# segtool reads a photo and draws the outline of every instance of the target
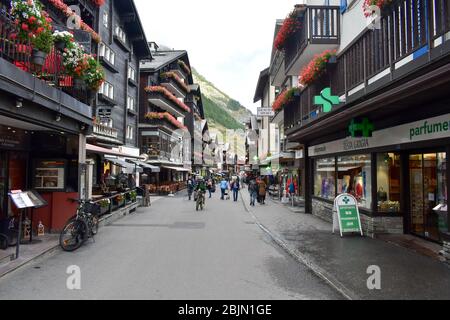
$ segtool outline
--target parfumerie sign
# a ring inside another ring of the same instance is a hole
[[[446,138],[450,138],[450,114],[445,115],[432,118],[390,128],[374,132],[372,137],[368,138],[349,138],[335,141],[315,146],[309,148],[309,153],[311,157],[337,153],[361,150],[389,146]]]
[[[275,112],[270,108],[258,108],[258,117],[271,117],[275,116]]]

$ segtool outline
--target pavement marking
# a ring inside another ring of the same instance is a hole
[[[277,244],[298,261],[306,266],[314,273],[320,278],[322,279],[341,294],[348,300],[360,300],[360,298],[353,292],[344,286],[341,282],[336,279],[331,275],[320,267],[312,262],[309,258],[298,250],[292,248],[283,240],[270,230],[263,225],[252,211],[248,208],[241,191],[241,199],[245,209],[255,220],[255,222],[260,228],[264,232],[270,236]]]

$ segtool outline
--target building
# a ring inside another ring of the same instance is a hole
[[[10,15],[10,1],[0,1],[0,186],[0,228],[4,230],[5,226],[13,217],[17,220],[19,212],[9,199],[7,194],[12,190],[28,190],[33,189],[39,192],[49,204],[43,208],[37,209],[32,216],[27,212],[28,217],[32,220],[33,232],[41,221],[47,232],[61,230],[66,221],[76,212],[77,204],[69,200],[87,195],[82,175],[85,158],[86,137],[92,132],[92,109],[90,105],[92,93],[76,87],[72,76],[65,72],[62,63],[61,53],[53,48],[39,63],[31,49],[36,48],[34,43],[22,38],[13,21],[14,16]],[[52,31],[65,23],[62,12],[48,1],[44,1],[45,8],[53,20],[51,24]],[[94,15],[89,14],[95,10],[95,6],[87,3],[88,8],[81,20],[93,27]],[[76,41],[80,41],[88,37],[87,50],[94,43],[87,32],[76,32]]]
[[[372,24],[365,16],[362,7],[348,8],[339,1],[332,1],[336,6],[317,6],[308,4],[296,7],[294,17],[301,25],[317,26],[312,28],[300,28],[295,34],[290,36],[284,50],[285,76],[300,75],[299,93],[295,101],[284,106],[284,128],[289,141],[304,144],[306,177],[305,194],[307,211],[331,222],[334,197],[338,194],[351,193],[357,198],[361,213],[364,232],[371,236],[384,233],[411,234],[436,242],[448,240],[448,220],[447,191],[449,187],[449,171],[450,133],[447,89],[450,80],[448,71],[450,67],[449,40],[450,25],[447,19],[442,19],[447,13],[443,1],[406,1],[400,0],[384,6],[381,11],[381,19]],[[316,59],[313,54],[320,54],[324,62],[318,72],[305,68]],[[274,86],[281,86],[281,76],[274,74]]]
[[[139,171],[143,169],[125,159],[139,161],[140,151],[138,144],[138,125],[139,75],[140,61],[151,59],[151,52],[136,8],[133,0],[117,1],[110,0],[98,7],[98,32],[101,40],[96,48],[100,62],[105,71],[106,79],[100,89],[95,102],[93,111],[94,115],[93,132],[88,138],[88,148],[89,162],[92,166],[92,185],[94,196],[100,192],[102,176],[109,170],[112,175],[121,172],[135,175],[136,182],[139,183]],[[109,152],[114,149],[114,153]]]
[[[141,154],[147,155],[149,164],[159,167],[161,172],[150,174],[146,183],[159,187],[179,184],[174,188],[183,187],[188,175],[196,164],[203,161],[202,156],[199,152],[195,153],[195,138],[200,139],[198,145],[202,145],[202,135],[204,115],[200,87],[193,83],[192,73],[187,52],[160,48],[153,42],[153,60],[142,62],[140,72],[140,93],[139,130]]]

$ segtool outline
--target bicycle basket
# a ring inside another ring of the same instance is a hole
[[[86,203],[83,207],[83,212],[86,213],[90,213],[94,215],[100,215],[101,209],[100,205],[99,204],[91,203]]]

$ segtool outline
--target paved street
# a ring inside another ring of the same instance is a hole
[[[244,209],[242,202],[220,201],[217,193],[214,200],[208,201],[206,211],[201,213],[195,212],[194,204],[181,196],[174,198],[164,198],[154,203],[152,208],[139,210],[135,215],[126,217],[101,230],[94,243],[90,242],[75,253],[58,252],[52,256],[11,274],[0,280],[0,300],[15,299],[208,299],[342,299],[340,295],[305,267],[297,262],[278,247],[263,233]],[[81,268],[81,291],[71,291],[66,288],[66,268],[74,264]]]

